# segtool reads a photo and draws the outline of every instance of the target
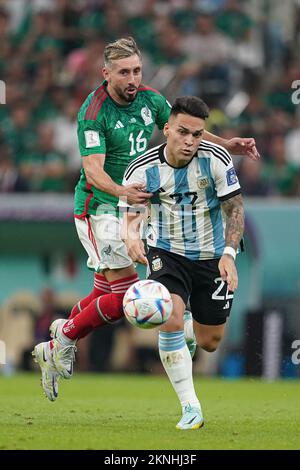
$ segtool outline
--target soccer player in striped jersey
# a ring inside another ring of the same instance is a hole
[[[75,305],[67,323],[63,320],[56,320],[50,327],[51,337],[58,337],[53,341],[37,345],[34,350],[35,357],[41,368],[43,389],[50,400],[56,400],[58,392],[58,374],[69,379],[72,375],[75,346],[76,340],[83,337],[95,328],[117,321],[123,316],[122,302],[124,294],[129,286],[138,279],[132,261],[120,236],[120,226],[117,208],[119,196],[126,197],[130,204],[145,202],[150,196],[140,184],[122,185],[123,176],[128,163],[143,154],[147,148],[156,124],[161,130],[168,119],[171,107],[165,98],[157,91],[141,84],[142,76],[141,54],[133,38],[122,38],[106,46],[104,53],[103,83],[88,96],[78,113],[78,138],[83,167],[80,178],[75,190],[75,222],[78,235],[88,255],[87,267],[94,272],[94,287],[90,294]],[[254,160],[258,156],[254,140],[235,138],[227,141],[205,132],[205,139],[225,145],[233,153],[249,155]]]
[[[239,284],[235,261],[236,254],[244,231],[244,213],[240,187],[230,155],[223,147],[203,140],[205,121],[209,114],[206,104],[197,97],[182,97],[175,100],[168,123],[163,127],[167,142],[148,151],[129,165],[124,176],[123,185],[140,184],[152,195],[148,231],[146,237],[148,248],[147,254],[140,236],[140,219],[144,206],[135,206],[123,200],[118,203],[124,210],[123,238],[133,261],[148,264],[150,273],[149,278],[160,282],[169,289],[173,302],[173,312],[166,324],[159,328],[159,350],[162,363],[180,401],[183,414],[176,427],[180,429],[197,429],[204,424],[202,410],[194,389],[192,373],[192,361],[185,341],[183,316],[189,298],[194,322],[194,330],[198,345],[208,352],[216,350],[224,334],[226,321],[230,313],[234,292]]]

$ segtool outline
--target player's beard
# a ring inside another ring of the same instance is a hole
[[[127,87],[124,91],[120,88],[116,88],[116,92],[120,98],[128,103],[130,103],[134,101],[136,97],[137,93],[137,92],[134,94],[128,94],[126,93]]]

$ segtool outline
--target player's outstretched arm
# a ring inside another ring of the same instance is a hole
[[[117,185],[112,179],[104,170],[105,154],[92,154],[87,156],[83,157],[83,166],[88,183],[104,192],[117,197],[125,197],[129,204],[138,204],[143,203],[153,195],[143,191],[143,184],[134,183],[126,186]]]
[[[237,137],[227,140],[205,131],[204,134],[204,139],[212,142],[222,146],[232,155],[245,155],[255,161],[260,159],[260,155],[256,147],[256,143],[254,138],[243,138]]]
[[[238,284],[238,276],[235,264],[235,255],[244,232],[244,215],[243,200],[241,194],[240,194],[222,202],[221,206],[226,215],[225,244],[225,248],[222,256],[219,262],[219,268],[222,279],[228,283],[228,287],[230,291],[236,291]]]

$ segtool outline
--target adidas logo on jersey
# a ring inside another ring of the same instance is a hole
[[[115,129],[117,129],[124,128],[124,127],[123,123],[119,120],[118,120],[114,128]]]

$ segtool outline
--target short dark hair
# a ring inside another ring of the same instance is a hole
[[[205,102],[201,99],[195,96],[184,96],[176,99],[172,107],[170,115],[176,116],[181,113],[186,114],[203,119],[204,120],[209,117],[209,109]]]

